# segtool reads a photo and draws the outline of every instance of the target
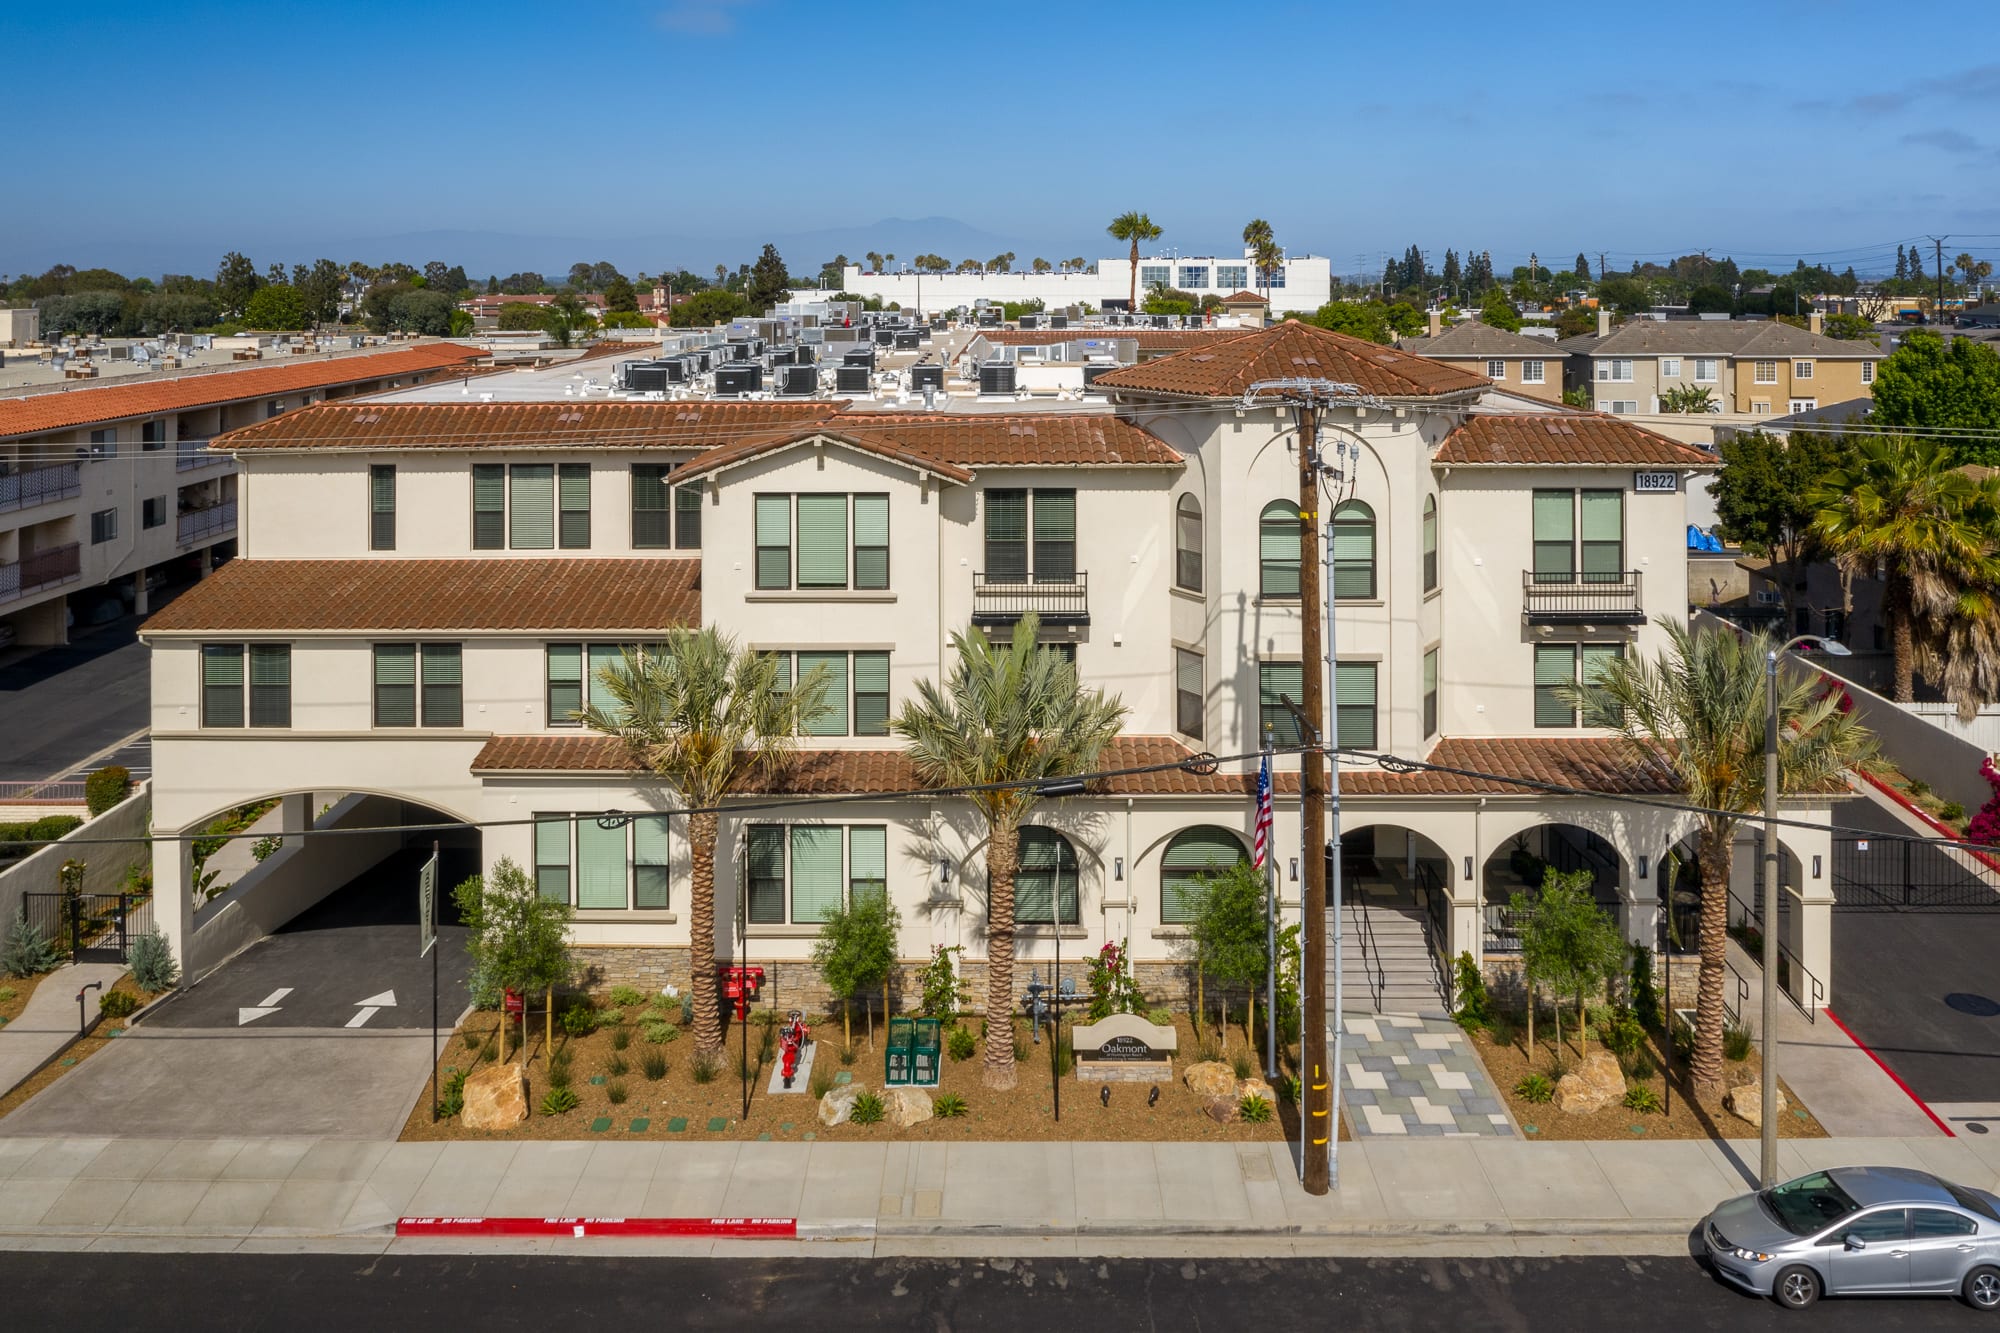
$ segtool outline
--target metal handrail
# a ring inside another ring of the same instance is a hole
[[[187,471],[233,461],[230,454],[209,449],[210,438],[177,441],[176,471]]]
[[[178,516],[177,529],[177,541],[182,544],[191,543],[219,532],[234,528],[237,523],[237,501],[229,500],[205,509],[191,511]]]
[[[0,476],[0,511],[31,507],[76,495],[80,492],[80,467],[73,462],[26,469]]]
[[[1775,937],[1779,965],[1778,974],[1779,987],[1807,1019],[1808,1023],[1816,1023],[1816,1011],[1823,1005],[1825,992],[1824,985],[1785,942],[1781,934]],[[1729,906],[1743,908],[1742,915],[1734,918],[1732,925],[1753,925],[1762,936],[1767,929],[1760,909],[1739,897],[1732,888],[1728,893]],[[1801,1000],[1794,987],[1785,983],[1801,978],[1806,982],[1810,1003]],[[1762,969],[1761,951],[1746,950]]]
[[[1046,621],[1088,616],[1087,572],[1079,570],[1066,580],[1041,580],[1030,576],[1019,579],[996,579],[984,572],[973,573],[974,615],[1015,619],[1032,612]]]
[[[1574,572],[1559,581],[1531,570],[1523,570],[1523,613],[1531,617],[1634,616],[1643,615],[1642,570],[1628,570],[1615,577],[1600,579]]]
[[[15,562],[0,565],[0,603],[79,577],[81,573],[80,543],[74,542],[32,553]]]
[[[1455,976],[1449,950],[1448,897],[1441,879],[1433,866],[1420,862],[1417,866],[1417,887],[1427,937],[1441,993],[1448,1011],[1455,1007]]]

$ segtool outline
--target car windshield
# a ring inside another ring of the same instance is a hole
[[[1793,1180],[1761,1192],[1759,1197],[1786,1230],[1799,1237],[1813,1234],[1858,1210],[1858,1205],[1826,1172],[1820,1172]]]
[[[1946,1188],[1959,1206],[1979,1216],[2000,1224],[2000,1214],[1996,1214],[1993,1204],[1985,1197],[1955,1185],[1946,1184]]]

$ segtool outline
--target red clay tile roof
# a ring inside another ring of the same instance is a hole
[[[891,433],[856,428],[851,416],[798,427],[740,435],[734,442],[712,449],[677,471],[677,477],[683,480],[721,471],[772,452],[821,439],[839,442],[861,451],[962,484],[973,479],[970,471],[939,458],[931,448],[915,447],[911,441]]]
[[[1455,366],[1432,361],[1371,342],[1289,320],[1273,328],[1241,334],[1207,347],[1163,357],[1103,375],[1094,382],[1099,389],[1127,389],[1175,397],[1236,398],[1257,381],[1306,378],[1356,384],[1363,393],[1385,398],[1431,398],[1488,388],[1488,379]]]
[[[1241,290],[1220,299],[1224,305],[1253,304],[1265,305],[1269,303],[1265,297],[1249,291]]]
[[[700,624],[699,560],[644,558],[600,559],[498,557],[482,559],[233,560],[180,596],[144,624],[144,633],[218,633],[482,631],[571,632],[654,631]]]
[[[683,477],[698,476],[737,464],[760,454],[821,436],[962,482],[972,479],[968,468],[1010,466],[1180,467],[1183,456],[1153,435],[1110,413],[956,414],[844,413],[823,423],[783,434],[769,434],[711,451],[680,471]]]
[[[1141,350],[1180,350],[1207,345],[1243,336],[1243,329],[1187,329],[1173,330],[1134,328],[1089,328],[1074,327],[1067,329],[984,329],[978,331],[979,336],[996,345],[1030,346],[1093,340],[1128,339],[1136,341]]]
[[[1609,415],[1590,413],[1505,413],[1474,416],[1447,436],[1434,454],[1434,463],[1471,466],[1528,465],[1617,465],[1715,468],[1719,462],[1713,455]]]
[[[261,396],[305,391],[460,367],[487,355],[482,349],[451,343],[433,343],[383,352],[146,380],[87,387],[0,401],[0,437],[42,433],[131,418],[194,409]],[[290,413],[271,420],[286,421]]]
[[[746,431],[786,430],[834,415],[846,405],[844,400],[799,403],[603,401],[412,403],[343,402],[314,405],[220,435],[212,447],[227,450],[389,448],[467,449],[514,446],[551,449],[613,445],[623,448],[704,449],[737,441]]]

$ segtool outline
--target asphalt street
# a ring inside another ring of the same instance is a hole
[[[1990,1319],[1944,1298],[1827,1301],[1804,1317],[1725,1288],[1690,1258],[1225,1260],[1191,1258],[986,1260],[700,1259],[92,1253],[0,1253],[0,1281],[14,1328],[128,1331],[137,1321],[155,1327],[224,1330],[432,1330],[475,1322],[483,1328],[567,1328],[579,1325],[685,1329],[841,1329],[1153,1331],[1303,1328],[1354,1330],[1673,1330],[1887,1330],[1991,1327]],[[1162,1238],[1159,1249],[1179,1254],[1197,1252],[1200,1243]]]
[[[0,669],[0,764],[0,781],[27,781],[66,776],[93,755],[150,725],[149,650],[136,639],[141,617],[128,616],[115,623],[83,633],[72,644],[48,649]],[[139,757],[128,753],[120,762]]]

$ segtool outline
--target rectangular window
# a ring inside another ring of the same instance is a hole
[[[889,654],[885,652],[856,652],[852,661],[854,735],[883,737],[889,735]]]
[[[584,693],[590,707],[608,712],[615,707],[616,703],[604,681],[604,674],[609,669],[623,670],[624,650],[619,644],[589,644],[585,651],[585,665],[586,675]]]
[[[1545,384],[1545,362],[1539,359],[1526,359],[1521,364],[1521,379],[1524,384]]]
[[[1633,380],[1632,361],[1628,358],[1603,358],[1596,361],[1596,379],[1600,381],[1617,382],[1629,382]]]
[[[472,469],[473,501],[473,549],[503,549],[505,534],[505,477],[503,465],[494,464],[475,464]]]
[[[94,458],[111,457],[116,451],[116,429],[112,428],[94,430],[90,432],[90,442],[89,455]]]
[[[1167,285],[1171,278],[1171,268],[1165,265],[1142,265],[1139,272],[1139,285],[1142,291],[1149,289],[1157,285]]]
[[[1423,716],[1424,734],[1426,738],[1436,734],[1438,727],[1438,648],[1430,648],[1423,656]]]
[[[1079,869],[1073,847],[1061,835],[1031,826],[1021,830],[1016,887],[1016,924],[1075,924],[1079,923],[1078,882]]]
[[[1752,403],[1752,415],[1769,415],[1771,410],[1770,400],[1765,399],[1754,399]]]
[[[1076,571],[1075,491],[1070,489],[1038,489],[1033,492],[1033,580],[1037,583],[1074,583]]]
[[[150,452],[163,450],[166,442],[164,419],[155,419],[142,423],[141,432],[142,451]]]
[[[1861,366],[1861,383],[1866,384],[1873,384],[1875,377],[1875,363],[1871,361],[1864,361]]]
[[[289,644],[257,644],[249,646],[249,726],[284,728],[290,726],[291,680]]]
[[[1375,526],[1372,514],[1360,502],[1351,502],[1336,511],[1332,525],[1333,591],[1336,599],[1370,599],[1376,596],[1375,567]]]
[[[202,726],[207,727],[241,727],[244,723],[243,698],[244,648],[236,644],[204,644],[201,650],[202,672]]]
[[[370,524],[369,531],[369,550],[394,550],[396,543],[396,469],[394,465],[372,465],[369,469]]]
[[[1582,583],[1616,583],[1622,579],[1622,521],[1623,491],[1587,489],[1578,493]]]
[[[1195,290],[1208,286],[1208,267],[1204,265],[1180,265],[1178,287],[1185,290]]]
[[[1693,361],[1694,373],[1693,377],[1696,383],[1715,383],[1718,378],[1718,360],[1714,358],[1698,358]]]
[[[1302,701],[1303,666],[1295,662],[1259,662],[1259,739],[1267,728],[1276,744],[1282,746],[1295,746],[1304,742],[1297,718],[1283,703],[1288,697],[1294,705]]]
[[[1753,382],[1759,384],[1775,384],[1777,380],[1777,363],[1772,360],[1761,360],[1754,363]]]
[[[1581,682],[1586,692],[1586,704],[1583,714],[1583,725],[1595,727],[1617,727],[1622,720],[1622,713],[1597,686],[1609,664],[1622,657],[1622,644],[1582,644],[1580,648]]]
[[[801,589],[839,589],[848,587],[848,520],[849,498],[846,494],[803,494],[796,497],[797,513],[797,586]],[[760,551],[764,542],[760,531]]]
[[[849,734],[849,658],[845,652],[801,652],[797,654],[797,677],[802,680],[816,667],[825,667],[827,681],[820,698],[821,706],[818,716],[803,726],[804,734],[815,736],[844,736]]]
[[[868,897],[887,899],[887,873],[886,826],[855,826],[848,829],[849,859],[848,900],[850,906]]]
[[[1018,489],[988,490],[985,494],[986,509],[984,530],[986,577],[989,582],[1006,583],[1026,583],[1028,568],[1027,491]]]
[[[571,861],[571,822],[568,818],[537,816],[535,828],[536,876],[537,891],[542,898],[567,903],[570,898],[569,872]]]
[[[889,586],[889,497],[885,494],[855,494],[853,499],[853,586],[860,590],[886,590]]]
[[[1659,363],[1659,374],[1661,379],[1670,379],[1679,378],[1681,374],[1681,363],[1680,358],[1672,357],[1662,357]]]
[[[555,542],[554,517],[554,467],[550,464],[513,464],[510,469],[511,495],[510,532],[509,544],[516,549],[553,549]]]
[[[755,521],[756,587],[763,590],[788,589],[791,585],[791,497],[783,494],[760,494],[755,497]]]
[[[665,815],[644,815],[633,820],[633,906],[638,909],[665,910],[669,905],[670,867],[668,829],[670,820]]]
[[[422,725],[426,727],[457,727],[463,725],[462,678],[462,652],[460,644],[426,644],[420,647],[422,690]]]
[[[842,828],[838,826],[797,825],[790,828],[790,865],[791,921],[796,924],[816,924],[825,922],[842,905]]]
[[[1175,651],[1177,729],[1183,734],[1196,739],[1202,739],[1204,706],[1203,657],[1199,654],[1178,647]]]
[[[1535,646],[1533,687],[1534,699],[1534,725],[1539,728],[1554,727],[1570,727],[1575,725],[1575,712],[1561,691],[1573,684],[1575,676],[1575,646],[1568,644],[1539,644]]]
[[[1804,399],[1794,398],[1789,401],[1789,412],[1793,414],[1814,411],[1817,407],[1817,400],[1808,398]]]
[[[1569,490],[1534,490],[1532,496],[1533,577],[1536,583],[1565,584],[1574,582],[1574,495]]]
[[[91,516],[91,544],[101,544],[114,540],[117,536],[117,522],[118,512],[116,507],[93,512]]]
[[[1377,739],[1377,664],[1372,662],[1340,662],[1335,665],[1336,742],[1342,748],[1374,749]]]
[[[591,481],[590,468],[587,463],[565,463],[558,466],[559,544],[562,549],[588,549],[590,545],[590,503]]]
[[[1220,289],[1226,289],[1231,292],[1245,290],[1249,285],[1247,265],[1216,265],[1216,286]]]
[[[167,514],[167,496],[145,498],[142,505],[142,529],[150,529],[164,526]]]
[[[1804,380],[1813,378],[1814,368],[1814,363],[1808,359],[1794,362],[1794,375],[1796,379]]]
[[[677,549],[700,549],[702,537],[702,492],[699,482],[674,487],[675,519],[675,545]]]
[[[786,856],[784,826],[754,825],[747,830],[747,918],[753,924],[782,924],[785,920],[785,878]]]
[[[1287,270],[1283,263],[1268,270],[1261,270],[1265,285],[1272,288],[1282,288],[1286,286],[1286,278]]]
[[[548,644],[546,660],[547,698],[547,725],[551,727],[573,726],[578,724],[575,715],[583,708],[583,649],[581,644]]]
[[[418,720],[417,687],[417,645],[408,643],[374,645],[374,727],[415,727]]]
[[[631,471],[632,501],[632,544],[635,549],[665,549],[671,546],[671,513],[667,478],[671,469],[665,464],[634,464]]]
[[[624,909],[628,906],[626,852],[627,834],[624,827],[605,828],[594,818],[581,818],[575,821],[577,884],[577,908],[588,910]]]
[[[1506,363],[1504,359],[1487,359],[1486,364],[1486,374],[1489,379],[1496,381],[1504,381],[1506,377]]]

